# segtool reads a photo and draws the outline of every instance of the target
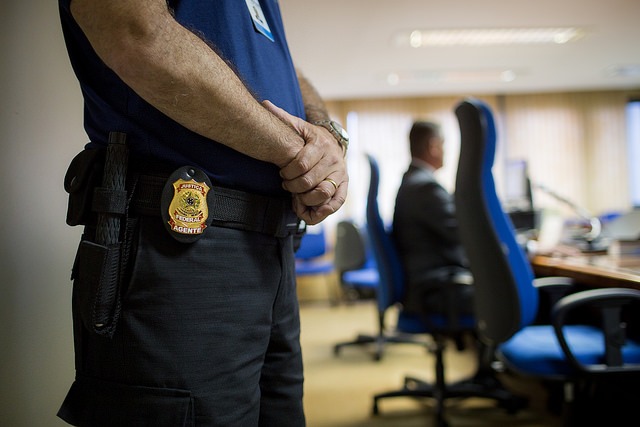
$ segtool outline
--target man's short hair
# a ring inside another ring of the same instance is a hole
[[[409,133],[410,151],[412,157],[419,157],[428,149],[429,141],[435,136],[440,136],[440,126],[434,122],[426,121],[415,121]]]

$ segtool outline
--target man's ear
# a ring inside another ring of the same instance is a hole
[[[430,157],[433,157],[437,155],[436,148],[437,145],[435,140],[432,137],[427,143],[427,152]]]

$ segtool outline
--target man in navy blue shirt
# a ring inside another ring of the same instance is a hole
[[[73,222],[86,226],[73,270],[74,337],[76,353],[76,378],[58,415],[70,424],[85,426],[304,426],[302,400],[303,380],[293,256],[300,221],[315,225],[339,209],[346,199],[348,181],[345,158],[348,136],[329,116],[319,95],[295,68],[289,54],[277,0],[59,0],[61,21],[69,56],[85,99],[85,128],[90,140],[79,159],[70,164],[68,192],[89,181],[86,171],[110,162],[99,155],[115,135],[128,149],[128,162],[117,166],[127,170],[125,195],[104,188],[104,181],[86,191],[93,199]],[[100,217],[121,213],[120,241],[115,245],[100,241]],[[109,292],[111,273],[115,268],[118,286]]]

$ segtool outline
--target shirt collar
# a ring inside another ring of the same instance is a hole
[[[429,172],[433,173],[435,172],[435,168],[426,162],[420,159],[416,158],[412,158],[411,163],[412,166],[429,171]]]

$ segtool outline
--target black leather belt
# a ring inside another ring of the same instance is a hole
[[[292,210],[291,198],[280,198],[264,196],[227,188],[214,186],[212,190],[213,194],[213,201],[209,207],[209,214],[212,219],[212,225],[243,230],[259,232],[277,237],[284,237],[304,232],[304,222],[299,219]],[[167,176],[139,175],[135,185],[133,196],[130,207],[135,213],[142,215],[161,215],[161,197]]]

